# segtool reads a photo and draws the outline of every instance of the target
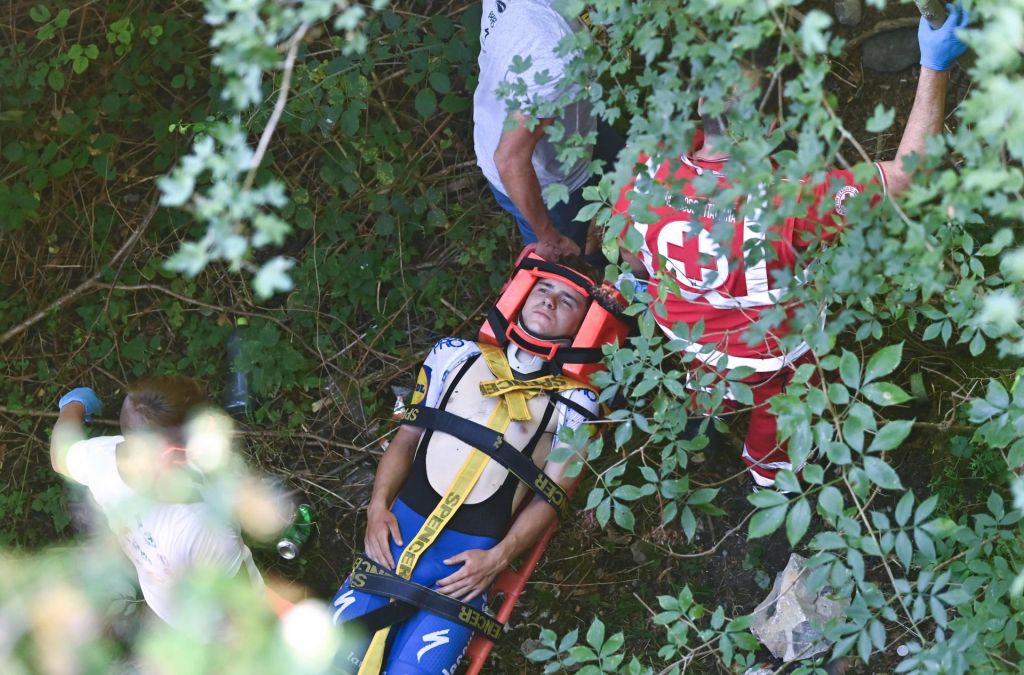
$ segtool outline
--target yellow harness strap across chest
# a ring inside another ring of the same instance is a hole
[[[530,398],[548,392],[583,388],[582,384],[562,376],[548,376],[526,381],[516,381],[503,349],[484,344],[478,344],[481,353],[491,371],[498,379],[480,382],[480,393],[486,397],[500,397],[486,424],[488,428],[503,434],[512,421],[527,421],[532,418],[527,404]],[[420,556],[437,538],[473,489],[491,458],[473,447],[445,494],[403,551],[396,566],[396,574],[409,580]],[[375,632],[357,675],[378,675],[382,667],[390,627]]]

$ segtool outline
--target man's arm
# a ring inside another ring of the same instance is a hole
[[[395,565],[390,549],[389,534],[399,546],[404,546],[396,517],[389,509],[402,486],[411,469],[416,447],[422,434],[422,429],[402,425],[384,453],[377,468],[367,514],[368,521],[364,542],[365,550],[369,558],[380,564],[385,565],[390,569],[394,569]]]
[[[78,387],[63,395],[58,403],[59,415],[52,431],[50,449],[51,463],[55,471],[71,479],[66,462],[67,452],[73,444],[85,438],[84,423],[90,422],[93,415],[102,411],[103,405],[94,391],[87,387]]]
[[[466,602],[485,592],[499,573],[540,538],[557,516],[554,507],[535,494],[513,522],[505,537],[489,550],[475,549],[463,552],[443,561],[447,565],[463,564],[461,568],[451,575],[438,581],[439,591]],[[546,462],[544,472],[570,495],[582,476],[570,477],[565,474],[574,458],[581,459],[575,452],[570,458],[558,463]]]
[[[893,160],[878,162],[885,174],[888,193],[894,196],[899,194],[911,185],[913,174],[904,167],[904,160],[913,154],[924,155],[927,137],[942,132],[945,110],[945,99],[948,81],[948,71],[937,71],[922,67],[913,105],[896,156]]]
[[[933,30],[923,17],[919,24],[918,37],[921,53],[921,70],[914,101],[895,159],[879,163],[885,175],[889,193],[896,196],[910,186],[913,174],[904,168],[904,159],[913,154],[924,155],[927,137],[942,132],[945,109],[945,98],[948,81],[948,70],[956,59],[966,51],[966,46],[956,35],[956,31],[965,27],[970,17],[963,8],[957,5],[949,5],[949,16],[940,28]]]
[[[58,473],[66,477],[71,477],[67,469],[66,460],[68,449],[75,443],[85,438],[84,421],[86,410],[85,406],[79,402],[71,402],[62,407],[52,432],[50,447],[50,456],[53,469]]]
[[[528,118],[520,113],[512,113],[510,117],[515,123],[514,128],[503,131],[493,159],[509,197],[530,225],[538,239],[537,253],[546,259],[555,260],[568,255],[580,255],[580,250],[577,244],[557,231],[551,221],[544,203],[540,184],[532,162],[533,153],[544,133],[544,128],[554,121],[549,118],[540,119],[531,132],[528,128]]]

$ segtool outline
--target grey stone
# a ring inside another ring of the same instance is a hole
[[[863,13],[863,4],[862,0],[835,0],[834,5],[834,10],[837,21],[842,25],[853,26],[859,24],[862,19]]]
[[[777,575],[772,589],[768,596],[754,611],[754,621],[751,631],[769,650],[773,655],[787,663],[813,656],[828,650],[832,644],[823,637],[823,626],[831,619],[841,616],[847,603],[840,604],[827,597],[831,590],[828,586],[813,595],[806,586],[805,559],[794,553],[790,557],[785,569]]]
[[[917,40],[917,28],[909,27],[885,32],[867,39],[864,43],[862,49],[862,63],[865,68],[876,72],[889,73],[900,72],[920,62],[920,52]]]

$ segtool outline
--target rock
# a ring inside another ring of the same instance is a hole
[[[866,68],[875,72],[890,73],[900,72],[920,62],[920,54],[917,38],[917,28],[908,27],[882,33],[866,40],[862,48],[862,65]]]
[[[805,579],[805,559],[794,553],[790,557],[785,569],[777,575],[772,589],[768,596],[754,611],[755,618],[751,631],[770,651],[773,655],[786,663],[816,655],[829,649],[832,644],[823,637],[823,626],[828,620],[841,616],[847,603],[842,605],[826,597],[832,590],[827,586],[815,595],[807,589]]]
[[[834,5],[834,12],[837,20],[840,24],[848,26],[854,26],[860,23],[863,15],[863,5],[862,0],[835,0]]]

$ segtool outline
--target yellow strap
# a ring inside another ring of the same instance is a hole
[[[484,381],[479,384],[481,394],[486,397],[503,396],[509,406],[510,418],[517,421],[525,421],[531,418],[526,402],[528,398],[550,391],[563,391],[575,389],[592,389],[582,383],[561,375],[550,375],[528,380],[516,380],[509,365],[504,349],[485,344],[478,344],[479,348],[490,369],[497,379]]]
[[[513,374],[503,350],[486,344],[479,344],[482,355],[492,373],[499,379],[494,382],[514,380]],[[481,393],[486,396],[502,395],[508,407],[510,419],[521,421],[530,420],[530,415],[525,392],[517,390],[510,389],[505,392],[490,394],[484,392],[484,383],[481,383]]]

